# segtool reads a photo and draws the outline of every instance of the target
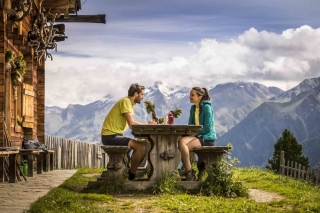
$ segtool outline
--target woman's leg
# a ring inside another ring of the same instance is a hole
[[[194,147],[201,146],[200,142],[198,139],[198,138],[191,136],[187,136],[179,139],[178,143],[178,147],[180,151],[181,155],[181,159],[186,171],[187,171],[191,170],[190,155],[189,153]]]

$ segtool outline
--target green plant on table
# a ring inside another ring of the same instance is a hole
[[[158,122],[158,118],[156,114],[155,108],[155,104],[150,101],[146,100],[144,103],[146,107],[147,113],[148,114],[152,113],[152,119],[156,121],[157,122]]]

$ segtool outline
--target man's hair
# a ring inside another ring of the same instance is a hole
[[[131,84],[131,85],[128,91],[128,96],[134,96],[135,92],[139,93],[138,94],[143,90],[145,90],[145,87],[136,83],[135,84]]]

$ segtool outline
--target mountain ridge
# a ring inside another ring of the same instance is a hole
[[[252,164],[261,166],[264,165],[273,149],[273,145],[280,136],[284,128],[290,128],[295,123],[296,126],[293,132],[299,141],[307,147],[312,147],[312,142],[317,141],[318,134],[314,133],[320,130],[309,125],[311,124],[317,126],[310,116],[307,120],[309,114],[318,119],[317,108],[314,108],[314,115],[309,104],[318,106],[317,90],[320,80],[320,78],[311,78],[303,81],[295,87],[287,91],[283,91],[275,87],[267,87],[261,84],[250,82],[237,81],[220,84],[210,88],[209,91],[212,101],[212,106],[214,111],[217,134],[218,138],[216,144],[225,144],[232,141],[241,141],[243,146],[236,145],[235,156],[240,156],[243,165],[247,166]],[[53,135],[70,139],[99,143],[101,126],[106,115],[115,102],[112,95],[108,94],[98,100],[85,105],[73,104],[68,105],[65,109],[54,106],[52,107],[46,107],[46,134]],[[140,104],[135,105],[135,119],[141,122],[145,122],[151,119],[151,115],[146,113],[145,107],[143,101],[148,100],[155,103],[157,116],[161,117],[177,107],[184,111],[181,116],[175,120],[175,124],[187,124],[190,108],[189,93],[191,88],[175,86],[170,86],[162,81],[158,81],[146,88],[144,98]],[[244,155],[247,160],[242,158],[241,152],[246,153],[255,157],[251,158]],[[260,145],[266,149],[265,152],[255,148]],[[124,134],[129,137],[133,137],[129,130]],[[310,162],[319,162],[314,157]],[[300,133],[295,129],[299,129],[307,134]],[[312,150],[306,150],[306,153],[313,153]],[[262,159],[254,158],[260,155]],[[257,153],[252,154],[250,150]],[[263,131],[256,127],[263,128]],[[229,138],[229,141],[224,138]]]

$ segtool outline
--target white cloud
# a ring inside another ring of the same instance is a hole
[[[74,46],[68,45],[68,51],[76,53],[87,53],[93,57],[85,58],[54,56],[54,61],[46,63],[46,104],[65,107],[69,103],[85,104],[99,99],[107,94],[111,94],[116,98],[126,95],[130,83],[137,83],[147,86],[151,85],[157,80],[161,80],[169,84],[190,87],[197,85],[211,87],[217,84],[240,80],[258,82],[270,86],[277,86],[285,90],[289,89],[306,78],[313,77],[319,77],[320,63],[320,29],[314,29],[308,26],[303,26],[296,29],[287,29],[280,34],[264,31],[260,32],[252,28],[228,42],[220,42],[214,39],[203,39],[198,43],[181,43],[172,45],[167,43],[147,41],[146,43],[136,42],[131,45],[126,42],[124,46],[118,41],[117,45],[110,45],[100,41],[91,41],[86,44]],[[98,48],[90,48],[89,46]]]

